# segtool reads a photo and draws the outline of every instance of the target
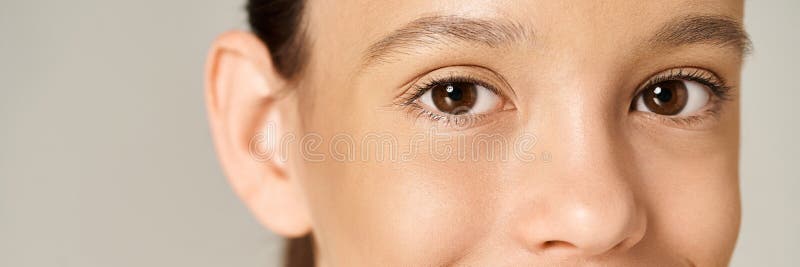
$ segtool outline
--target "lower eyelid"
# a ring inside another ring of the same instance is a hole
[[[715,116],[693,115],[691,116],[675,118],[667,118],[673,126],[677,126],[683,128],[694,129],[700,127],[704,125],[709,124],[716,120]]]
[[[647,112],[638,112],[643,117],[656,123],[682,129],[691,130],[700,130],[704,129],[718,121],[720,117],[721,107],[718,106],[722,103],[713,103],[714,106],[707,108],[695,115],[683,116],[665,116]]]
[[[491,119],[492,114],[474,114],[460,115],[440,114],[430,111],[423,107],[413,102],[412,104],[405,106],[405,111],[412,116],[416,124],[419,120],[423,120],[427,123],[429,123],[446,128],[463,129],[472,129],[490,124],[499,120]],[[496,116],[506,112],[506,110],[497,112]]]

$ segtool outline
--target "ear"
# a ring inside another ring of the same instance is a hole
[[[223,34],[215,41],[209,54],[206,69],[206,85],[205,96],[214,144],[226,175],[234,190],[255,216],[263,225],[281,235],[288,237],[297,237],[310,233],[310,223],[306,205],[298,183],[287,173],[286,166],[277,156],[259,157],[264,152],[253,149],[274,149],[265,155],[277,155],[275,148],[279,147],[280,136],[287,125],[286,116],[282,116],[277,100],[287,84],[286,80],[278,74],[272,63],[268,50],[260,40],[251,33],[234,31]],[[258,148],[254,144],[264,146]],[[261,132],[269,128],[268,132]]]

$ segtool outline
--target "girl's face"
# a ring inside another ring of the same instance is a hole
[[[264,48],[252,44],[254,38],[238,32],[219,39],[210,67],[209,106],[217,149],[233,185],[263,223],[287,237],[313,233],[319,261],[326,266],[575,266],[722,266],[728,263],[736,240],[740,216],[738,172],[740,69],[748,42],[741,26],[743,7],[741,0],[605,1],[491,1],[487,0],[311,1],[305,7],[307,63],[297,81],[289,82],[276,75]],[[253,158],[261,152],[280,149],[286,157]]]

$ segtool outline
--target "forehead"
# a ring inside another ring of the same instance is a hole
[[[317,15],[322,15],[326,18],[336,19],[342,22],[378,22],[382,24],[362,25],[376,27],[386,24],[397,23],[422,15],[434,13],[440,13],[479,16],[511,16],[518,19],[528,18],[539,23],[545,23],[545,21],[537,21],[536,18],[561,17],[569,15],[578,16],[590,20],[594,18],[615,19],[610,16],[626,15],[630,17],[667,16],[671,14],[691,12],[698,13],[722,13],[734,17],[741,16],[743,7],[743,0],[671,0],[651,1],[629,0],[571,0],[549,1],[513,0],[498,1],[494,0],[405,0],[401,1],[387,0],[309,0],[309,5],[315,9]]]
[[[504,1],[490,0],[406,0],[402,1],[346,0],[341,1],[311,0],[307,6],[309,27],[307,33],[312,45],[312,61],[324,67],[334,63],[339,67],[338,72],[358,68],[378,42],[421,18],[443,16],[451,16],[504,22],[534,34],[527,45],[534,45],[540,48],[533,50],[554,53],[569,51],[583,51],[587,53],[614,53],[639,47],[667,23],[692,15],[725,17],[740,21],[743,13],[743,0],[667,0],[657,1],[623,0],[598,1],[594,0],[532,1],[508,0]],[[325,67],[327,73],[337,72]]]
[[[620,31],[632,32],[658,26],[658,23],[689,14],[700,14],[719,15],[737,19],[741,19],[743,11],[743,0],[670,0],[652,1],[630,0],[608,0],[604,1],[588,0],[537,1],[523,0],[405,0],[401,1],[387,0],[310,0],[308,6],[315,36],[336,36],[342,43],[343,37],[354,37],[359,40],[369,40],[378,38],[386,33],[420,17],[439,15],[451,15],[482,18],[503,18],[533,29],[543,34],[551,31],[569,29],[588,30],[595,29],[599,31],[584,33],[607,34]]]

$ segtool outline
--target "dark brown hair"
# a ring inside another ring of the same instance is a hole
[[[246,8],[250,26],[253,32],[268,48],[274,65],[278,73],[287,79],[296,78],[302,70],[307,60],[307,54],[305,46],[305,26],[303,20],[304,0],[248,0]],[[314,258],[313,241],[310,234],[304,237],[287,239],[283,264],[287,267],[311,267],[315,265]]]
[[[307,54],[305,46],[305,26],[303,12],[305,4],[305,0],[248,0],[246,8],[251,29],[258,38],[267,45],[276,69],[284,78],[291,79],[298,75],[307,61]]]

